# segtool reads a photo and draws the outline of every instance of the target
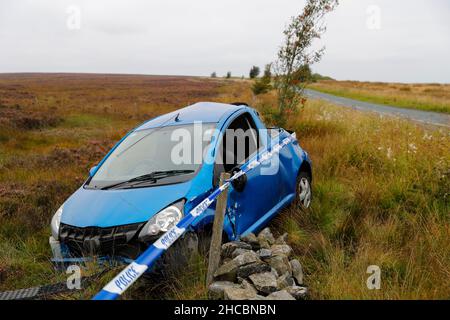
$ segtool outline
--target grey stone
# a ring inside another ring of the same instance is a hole
[[[253,285],[248,281],[244,279],[243,279],[240,285],[241,288],[244,289],[252,291],[256,294],[257,294],[257,291]]]
[[[269,242],[266,239],[262,238],[260,239],[258,239],[260,246],[260,248],[269,249],[270,249],[270,245],[271,246]]]
[[[243,241],[251,245],[252,249],[254,250],[258,250],[260,247],[260,245],[257,237],[252,233],[250,233],[246,235],[242,237],[241,236],[241,241]]]
[[[276,277],[270,272],[266,272],[264,273],[256,273],[249,276],[250,279],[256,289],[260,292],[267,294],[269,294],[276,291],[277,290],[277,286]]]
[[[222,257],[225,258],[230,258],[235,250],[239,248],[241,249],[245,249],[250,250],[252,249],[251,245],[241,241],[230,241],[232,242],[228,242],[222,245],[221,252]]]
[[[246,288],[248,289],[240,288],[228,287],[224,289],[224,299],[227,300],[250,300],[255,299],[257,295],[256,291]]]
[[[294,285],[295,286],[290,286],[285,288],[286,291],[290,294],[296,299],[303,299],[307,296],[308,292],[308,289],[305,287]]]
[[[270,245],[274,244],[275,240],[275,239],[272,233],[269,228],[264,228],[258,235],[258,240],[260,243],[261,245],[261,241],[266,242]]]
[[[239,267],[237,271],[237,276],[243,278],[245,278],[255,273],[269,272],[271,271],[271,267],[267,264],[262,262],[257,262],[249,264]]]
[[[280,290],[282,291],[277,291],[272,293],[265,298],[268,300],[295,300],[295,298],[285,290]]]
[[[277,238],[276,239],[274,244],[283,245],[283,244],[287,244],[286,241],[287,241],[288,233],[284,233],[284,234],[280,236]]]
[[[258,256],[254,251],[249,251],[235,257],[233,260],[237,265],[237,266],[241,266],[246,265],[252,263],[259,262],[261,261]]]
[[[272,256],[269,260],[268,258],[268,263],[277,271],[278,275],[282,275],[286,273],[286,272],[290,273],[292,272],[291,267],[289,260],[286,256],[282,255],[275,255],[277,256]]]
[[[211,283],[208,288],[208,298],[212,300],[220,300],[224,299],[224,292],[225,288],[230,287],[238,288],[241,286],[239,285],[229,281],[217,281],[212,283]]]
[[[277,279],[279,276],[279,275],[277,271],[272,267],[271,268],[271,272]]]
[[[295,284],[295,281],[293,277],[287,272],[286,273],[279,277],[278,276],[277,282],[277,286],[279,290],[281,290],[287,287],[296,285]]]
[[[295,279],[296,279],[297,283],[297,284],[302,285],[303,283],[303,276],[304,278],[302,267],[300,263],[297,259],[294,259],[290,261],[290,265],[292,270],[292,274]]]
[[[288,245],[284,244],[282,245],[278,245],[276,244],[271,246],[272,255],[284,255],[287,257],[289,257],[292,253],[292,248]]]
[[[261,262],[257,254],[252,251],[248,251],[223,264],[215,271],[214,276],[215,280],[230,281],[234,282],[236,280],[238,268],[245,265],[257,262]]]
[[[217,280],[228,281],[234,282],[236,280],[236,276],[238,268],[237,262],[233,260],[230,261],[223,264],[216,270],[214,274],[214,278]]]
[[[232,258],[238,257],[237,256],[247,252],[248,252],[252,251],[248,249],[236,248],[238,249],[235,249],[231,255]]]
[[[263,248],[259,250],[257,251],[259,252],[257,252],[261,260],[262,259],[264,260],[270,258],[272,255],[272,251],[269,249]]]

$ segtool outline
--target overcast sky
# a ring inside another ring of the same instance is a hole
[[[84,72],[162,74],[208,75],[214,70],[221,76],[229,70],[235,75],[247,75],[250,67],[254,64],[261,66],[275,59],[277,50],[282,42],[282,31],[290,16],[300,13],[304,4],[302,0],[72,0],[0,0],[0,72]],[[340,79],[409,82],[450,82],[450,0],[341,0],[338,9],[327,17],[328,30],[321,41],[326,47],[325,57],[312,70]]]

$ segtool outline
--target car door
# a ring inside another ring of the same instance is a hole
[[[273,208],[279,202],[279,193],[277,190],[278,179],[277,174],[268,174],[263,167],[259,166],[247,173],[247,181],[243,190],[239,191],[231,186],[229,191],[228,202],[227,215],[234,227],[235,236],[248,232],[253,232],[259,229],[262,223]],[[231,172],[235,168],[240,166],[259,153],[263,152],[267,147],[267,141],[264,141],[260,136],[252,116],[247,111],[234,119],[223,132],[222,140],[219,146],[218,158],[216,158],[214,177],[215,176],[216,185],[221,172]]]

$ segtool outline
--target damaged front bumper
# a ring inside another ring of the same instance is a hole
[[[51,261],[57,270],[65,270],[70,265],[77,264],[75,265],[85,266],[89,264],[95,264],[106,267],[113,267],[130,264],[134,261],[136,257],[131,258],[129,257],[118,255],[86,255],[82,256],[73,254],[68,245],[63,242],[56,240],[52,235],[49,239],[49,243],[52,253],[52,257]],[[191,255],[198,252],[199,244],[198,235],[194,232],[187,232],[178,240],[176,244],[166,251],[160,260],[151,268],[147,269],[146,273],[150,273],[173,266],[184,267]]]
[[[60,270],[65,269],[70,265],[76,264],[77,265],[84,265],[92,263],[107,267],[110,267],[122,265],[126,265],[132,262],[134,260],[129,258],[120,256],[76,256],[72,255],[67,245],[55,239],[52,235],[49,239],[49,244],[52,252],[52,256],[51,261],[56,269]]]

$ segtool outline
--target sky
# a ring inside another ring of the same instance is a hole
[[[71,72],[188,75],[206,76],[214,71],[221,76],[230,70],[234,76],[248,75],[251,65],[263,66],[275,60],[277,51],[283,40],[282,32],[291,17],[301,12],[305,2],[300,0],[58,0],[0,0],[0,73],[19,72]],[[433,82],[450,83],[450,0],[340,0],[340,6],[326,18],[327,31],[315,45],[327,47],[322,61],[313,66],[313,71],[341,80],[381,81],[392,82]]]

